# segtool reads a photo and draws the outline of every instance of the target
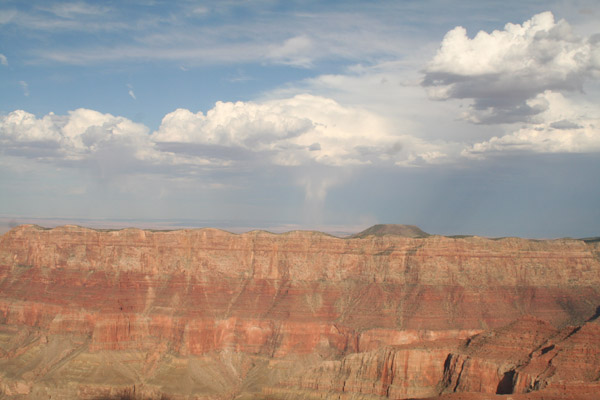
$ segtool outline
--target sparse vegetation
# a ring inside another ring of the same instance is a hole
[[[388,224],[378,224],[349,237],[352,238],[365,238],[369,236],[386,236],[386,235],[407,237],[412,238],[423,238],[431,236],[416,226],[412,225]]]
[[[595,243],[600,242],[600,236],[596,237],[592,237],[580,239],[587,243]]]
[[[155,395],[156,396],[141,394],[137,394],[134,389],[128,388],[119,393],[112,395],[96,397],[95,400],[170,400],[171,398],[165,394]]]

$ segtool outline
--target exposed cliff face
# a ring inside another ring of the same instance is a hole
[[[597,395],[600,389],[600,326],[594,319],[577,326],[568,326],[558,330],[543,321],[528,317],[519,320],[506,327],[474,336],[463,346],[448,356],[445,366],[445,376],[441,386],[444,393],[459,392],[471,392],[505,394],[525,394],[535,392],[543,393],[550,398],[567,395],[575,398]]]
[[[0,390],[7,395],[24,394],[91,397],[136,385],[138,392],[188,397],[199,396],[235,397],[240,394],[290,398],[352,395],[396,398],[431,396],[443,391],[476,391],[494,393],[509,380],[516,392],[573,382],[575,377],[535,370],[535,363],[523,363],[542,341],[558,335],[566,324],[582,324],[600,305],[600,244],[570,240],[532,241],[514,238],[492,240],[474,237],[459,239],[435,236],[416,238],[390,236],[342,239],[311,232],[293,232],[281,235],[259,232],[236,235],[213,229],[155,232],[132,229],[104,232],[71,226],[49,230],[23,225],[0,237]],[[522,315],[532,315],[544,322],[539,335],[523,336],[523,342],[496,345],[499,356],[478,355],[474,348],[484,336],[474,337],[465,349],[459,342],[485,330],[508,325]],[[583,345],[596,336],[591,321],[568,338],[581,338]],[[597,359],[590,355],[588,381],[593,383]],[[465,371],[459,380],[455,371]]]
[[[439,394],[439,382],[443,379],[444,363],[449,351],[458,347],[458,340],[441,340],[402,346],[386,346],[377,350],[350,354],[338,360],[320,362],[316,366],[286,380],[278,382],[276,386],[263,388],[263,393],[288,398],[304,398],[326,393],[332,397],[345,395],[360,396],[375,396],[394,399],[413,397],[425,397]]]

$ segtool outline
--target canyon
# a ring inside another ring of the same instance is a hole
[[[202,399],[560,399],[596,399],[600,387],[600,240],[532,240],[517,238],[447,237],[427,234],[414,226],[381,226],[346,239],[317,232],[299,231],[277,234],[261,231],[235,234],[215,229],[156,231],[135,229],[95,230],[72,225],[48,229],[32,225],[16,226],[0,238],[0,398],[80,399],[137,398]]]

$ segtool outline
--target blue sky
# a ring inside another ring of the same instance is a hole
[[[591,236],[600,234],[600,9],[598,0],[564,1],[263,1],[110,1],[1,1],[0,11],[0,220],[19,222],[43,217],[50,221],[158,226],[215,226],[235,230],[262,228],[274,230],[317,229],[332,232],[352,232],[376,223],[409,223],[432,233],[538,237]]]

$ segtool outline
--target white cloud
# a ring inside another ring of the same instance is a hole
[[[312,60],[314,49],[312,40],[307,35],[298,35],[287,40],[281,45],[272,45],[267,53],[267,57],[277,63],[303,67],[310,67],[312,64]]]
[[[3,54],[0,53],[0,64],[6,66],[8,66],[8,62],[7,57]]]
[[[246,169],[265,165],[296,166],[318,165],[329,166],[343,166],[373,164],[392,165],[406,160],[410,155],[404,144],[415,150],[410,137],[395,135],[393,129],[380,117],[361,108],[344,106],[328,98],[309,95],[299,95],[289,98],[259,102],[219,102],[205,114],[178,108],[165,116],[158,130],[148,135],[148,127],[125,118],[86,109],[77,109],[62,116],[51,113],[40,118],[19,109],[0,118],[0,141],[10,154],[60,163],[65,160],[82,164],[106,156],[112,151],[134,162],[141,162],[148,168],[184,165],[192,166],[241,168]],[[420,146],[420,153],[437,150],[435,146]]]
[[[493,137],[488,141],[477,143],[462,152],[463,156],[474,158],[483,158],[487,155],[501,152],[506,153],[528,152],[541,153],[579,153],[600,152],[600,130],[596,125],[589,123],[580,128],[567,130],[557,130],[546,125],[542,125],[522,128],[510,134],[500,137]]]
[[[61,18],[70,19],[74,19],[83,16],[97,16],[106,14],[109,10],[108,8],[90,4],[83,2],[68,2],[62,3],[54,4],[49,7],[39,7],[39,9],[49,12]]]
[[[193,8],[193,10],[191,12],[196,15],[199,15],[204,16],[208,14],[209,14],[210,10],[206,7],[202,6],[200,6]]]
[[[228,165],[230,160],[211,159],[196,155],[181,154],[159,149],[148,134],[149,130],[146,126],[122,117],[82,108],[70,112],[66,115],[57,115],[50,113],[40,118],[20,109],[0,117],[0,146],[6,156],[20,157],[58,165],[86,169],[102,179],[136,173],[159,174],[196,174],[196,168],[210,166],[214,168]]]
[[[137,27],[144,26],[144,22],[128,20],[115,9],[82,2],[66,2],[62,3],[40,2],[28,2],[27,6],[22,3],[19,10],[0,10],[0,24],[13,24],[20,28],[24,28],[23,34],[28,35],[33,31],[45,31],[51,34],[58,31],[69,31],[90,32],[124,30],[131,30]]]
[[[151,136],[156,143],[191,143],[203,145],[236,148],[255,153],[261,152],[272,162],[279,165],[300,165],[312,162],[328,165],[348,165],[390,161],[395,159],[401,149],[400,138],[394,135],[383,119],[363,109],[352,107],[345,107],[330,99],[311,95],[298,95],[291,98],[265,101],[261,103],[245,102],[218,102],[205,116],[202,112],[194,113],[182,108],[166,115],[159,129]]]
[[[389,18],[389,11],[381,7],[372,7],[366,13],[344,12],[344,7],[335,7],[336,11],[326,11],[315,13],[294,12],[274,17],[269,12],[256,19],[251,18],[242,23],[229,21],[227,17],[219,24],[199,24],[198,17],[206,11],[216,15],[228,15],[231,10],[220,13],[213,4],[210,11],[200,6],[196,11],[189,6],[173,6],[169,15],[160,15],[151,7],[135,16],[132,22],[130,13],[110,12],[112,18],[107,22],[106,16],[99,13],[82,14],[83,18],[67,18],[57,17],[57,12],[71,14],[79,10],[53,10],[51,15],[32,12],[20,13],[14,22],[23,28],[53,32],[67,30],[87,32],[94,31],[135,31],[134,35],[125,35],[130,39],[118,43],[98,41],[93,45],[61,47],[50,48],[42,46],[32,52],[37,60],[80,65],[133,60],[155,60],[182,63],[188,66],[246,63],[291,65],[304,68],[313,67],[323,60],[356,60],[371,61],[378,57],[395,57],[415,47],[414,39],[408,40],[398,32],[406,29],[398,24],[382,23],[381,13]],[[253,6],[236,4],[235,8]],[[256,12],[256,6],[250,12]]]
[[[156,142],[168,142],[197,143],[211,145],[234,146],[263,150],[271,147],[274,141],[295,136],[312,127],[309,120],[286,115],[283,110],[254,103],[235,102],[217,102],[214,108],[208,111],[205,116],[201,111],[195,114],[185,109],[179,109],[166,115],[158,131],[152,136]]]
[[[28,83],[22,80],[18,82],[21,87],[22,87],[24,96],[28,97],[30,95]]]
[[[589,37],[580,37],[574,34],[569,24],[563,20],[556,22],[550,11],[535,15],[521,25],[509,23],[500,31],[489,33],[481,31],[471,40],[463,27],[457,27],[446,34],[436,55],[426,66],[423,84],[432,99],[444,100],[453,98],[474,100],[471,110],[463,116],[474,123],[498,123],[527,121],[533,116],[545,111],[544,104],[533,107],[526,102],[547,90],[560,92],[581,91],[585,80],[600,78],[600,38],[597,34]]]
[[[418,68],[426,60],[422,55],[402,60],[369,66],[355,65],[348,68],[343,73],[322,75],[295,83],[265,94],[264,102],[283,97],[292,97],[299,93],[312,93],[321,97],[335,99],[347,107],[364,110],[376,115],[385,125],[389,136],[395,138],[396,147],[388,147],[389,158],[396,166],[409,167],[449,163],[457,158],[464,147],[464,141],[474,137],[478,139],[490,132],[499,133],[498,127],[487,127],[475,126],[462,120],[456,120],[456,107],[452,104],[441,102],[433,102],[428,98],[420,84]]]
[[[151,145],[148,140],[147,129],[144,125],[135,123],[125,118],[100,113],[96,111],[87,109],[77,109],[64,116],[59,116],[51,113],[41,118],[22,110],[16,110],[5,116],[0,117],[0,141],[9,152],[17,155],[34,158],[39,158],[41,154],[44,159],[57,161],[66,160],[79,161],[92,158],[95,153],[111,148],[129,148],[136,154]]]
[[[547,110],[538,116],[536,123],[530,124],[503,136],[495,136],[488,140],[477,143],[463,150],[462,156],[481,159],[493,154],[526,152],[541,153],[581,153],[600,152],[600,116],[593,106],[585,107],[580,104],[575,105],[562,95],[548,91],[539,95],[536,99],[547,104]]]
[[[406,160],[396,162],[396,165],[401,166],[410,167],[427,165],[434,164],[442,164],[447,163],[450,158],[448,154],[444,153],[438,149],[444,148],[440,145],[437,150],[434,145],[428,145],[433,147],[430,151],[416,152],[412,152]]]
[[[40,141],[53,141],[58,142],[60,139],[60,134],[56,126],[61,123],[55,120],[59,118],[52,113],[45,116],[41,119],[37,119],[34,115],[21,110],[16,110],[5,116],[0,117],[1,139],[6,142],[18,143]]]
[[[129,88],[128,92],[129,96],[135,100],[137,100],[137,99],[133,90],[133,86],[131,84],[127,84],[128,90]]]

